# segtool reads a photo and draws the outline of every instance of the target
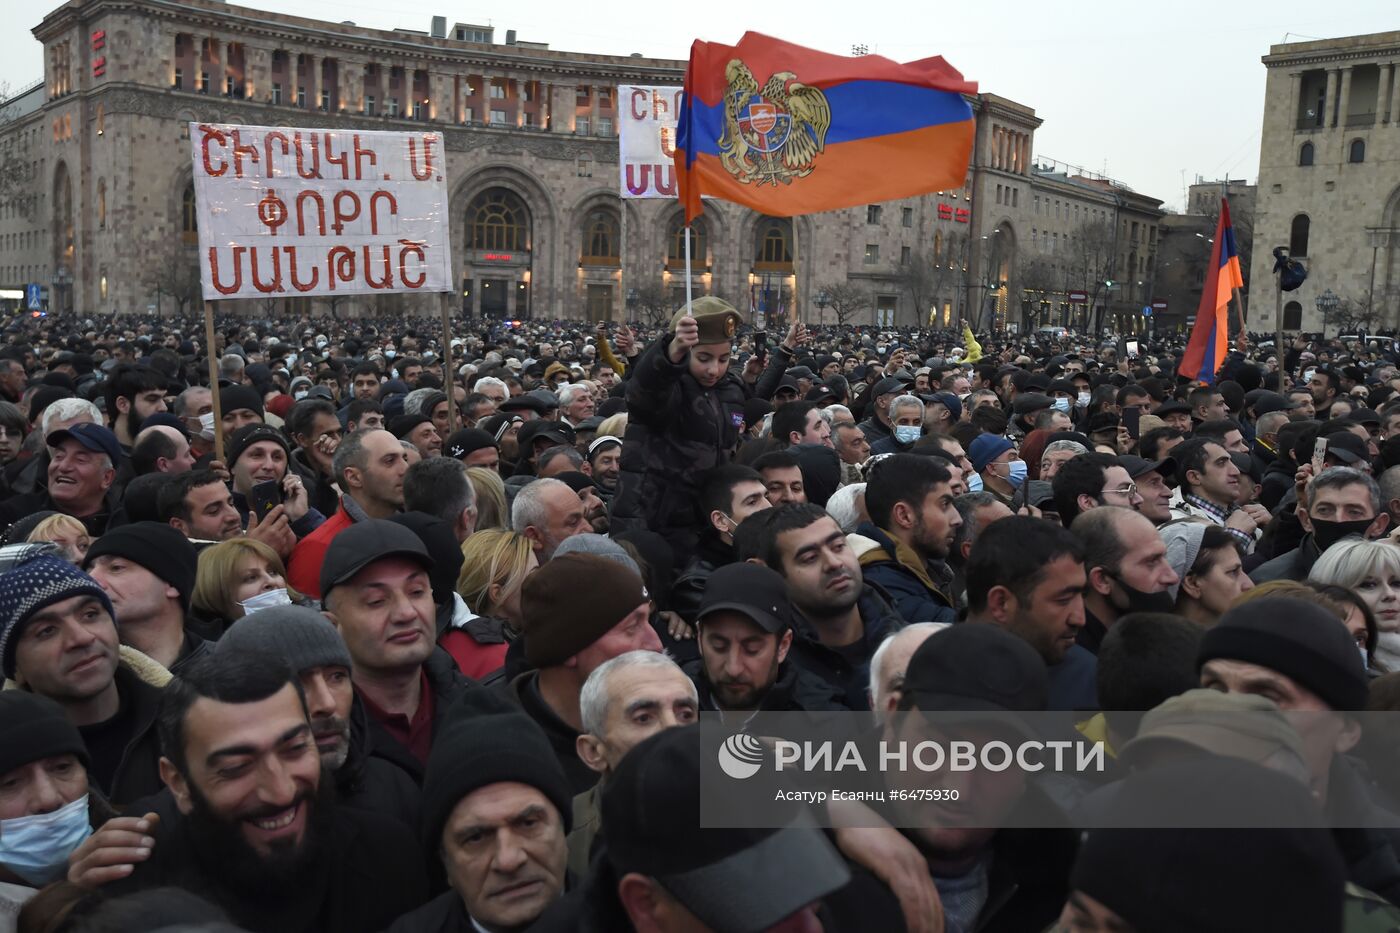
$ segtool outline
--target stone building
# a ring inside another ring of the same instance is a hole
[[[1198,181],[1188,188],[1185,213],[1164,215],[1160,225],[1160,247],[1151,304],[1156,305],[1154,327],[1158,334],[1189,332],[1199,308],[1216,230],[1222,192],[1227,194],[1246,286],[1242,289],[1249,330],[1263,330],[1264,324],[1256,320],[1249,296],[1257,187],[1240,180]]]
[[[1361,36],[1274,45],[1262,60],[1267,70],[1252,284],[1251,326],[1273,331],[1279,295],[1272,273],[1274,247],[1285,247],[1309,269],[1309,278],[1299,290],[1283,295],[1283,327],[1288,330],[1321,331],[1324,325],[1316,301],[1327,289],[1354,309],[1375,309],[1373,328],[1400,328],[1400,31]]]
[[[0,118],[0,159],[17,159],[29,176],[26,195],[0,207],[0,290],[42,282],[52,309],[107,312],[199,306],[197,286],[190,289],[197,233],[188,137],[189,121],[312,127],[404,130],[427,124],[445,134],[454,277],[453,307],[467,314],[511,317],[616,319],[642,316],[647,304],[676,307],[684,293],[680,210],[672,200],[620,200],[616,140],[620,85],[679,85],[686,62],[558,51],[488,27],[433,18],[429,31],[367,29],[198,0],[71,0],[46,15],[32,33],[45,47],[45,81]],[[835,324],[834,288],[854,285],[864,297],[850,321],[899,325],[935,322],[1026,326],[1068,311],[1065,294],[1082,286],[1066,246],[1055,277],[1028,291],[1021,267],[1042,253],[1053,264],[1082,223],[1097,217],[1113,230],[1110,259],[1092,273],[1137,281],[1150,277],[1160,203],[1105,179],[1045,167],[1032,153],[1038,119],[1029,107],[986,93],[974,99],[978,138],[966,185],[956,191],[792,219],[765,217],[733,204],[710,202],[695,230],[692,286],[696,294],[716,294],[738,305]],[[389,295],[323,299],[290,298],[230,303],[253,314],[436,312],[437,297]],[[1131,327],[1138,286],[1115,286],[1094,296],[1108,324]]]

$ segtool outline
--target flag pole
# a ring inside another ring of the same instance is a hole
[[[795,218],[790,218],[792,233],[792,248],[794,291],[790,316],[793,323],[800,321],[798,294],[800,287],[799,247],[798,227]]]
[[[692,300],[692,262],[691,239],[691,226],[688,218],[684,230],[685,292],[687,314],[690,312]]]
[[[224,453],[224,444],[221,421],[222,415],[219,393],[217,356],[215,345],[215,332],[212,301],[204,300],[205,335],[214,425],[214,459],[223,463]]]

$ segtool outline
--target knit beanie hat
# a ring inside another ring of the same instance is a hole
[[[478,428],[463,428],[452,433],[444,443],[443,451],[444,455],[460,460],[480,449],[493,448],[498,448],[497,440],[490,434]]]
[[[1117,914],[1138,933],[1234,933],[1241,930],[1306,930],[1312,933],[1341,933],[1346,865],[1308,789],[1292,777],[1250,762],[1209,756],[1158,765],[1129,776],[1103,815],[1104,825],[1162,827],[1092,829],[1080,849],[1071,877],[1071,889],[1087,894]]]
[[[601,557],[618,562],[632,570],[641,576],[640,568],[631,555],[618,543],[607,536],[594,533],[571,535],[558,545],[554,554],[554,559],[570,554],[586,554]]]
[[[52,699],[23,690],[7,690],[0,693],[0,777],[40,759],[72,753],[86,766],[90,760],[82,738],[59,704]]]
[[[242,385],[226,386],[219,390],[220,411],[223,416],[238,410],[250,410],[256,412],[261,418],[264,414],[264,407],[262,399],[258,392],[250,386]]]
[[[196,580],[198,557],[194,547],[186,537],[170,525],[152,521],[144,521],[111,529],[93,541],[84,559],[83,566],[86,571],[91,567],[96,558],[104,556],[120,557],[136,563],[179,591],[183,611],[188,611]]]
[[[1217,625],[1202,636],[1197,668],[1214,659],[1225,659],[1255,664],[1286,676],[1304,686],[1337,711],[1364,711],[1368,695],[1366,671],[1351,635],[1335,616],[1319,606],[1289,597],[1267,597],[1249,601],[1226,612]]]
[[[496,783],[517,782],[539,789],[556,806],[566,833],[572,828],[572,792],[558,759],[539,725],[509,700],[488,689],[476,688],[467,691],[453,705],[448,724],[433,741],[422,788],[421,825],[425,847],[436,856],[447,819],[460,801],[475,790]]]
[[[557,556],[526,577],[521,599],[527,661],[538,669],[559,665],[594,643],[650,598],[640,576],[633,570],[613,560],[588,554],[568,554],[562,557]]]
[[[415,428],[424,423],[431,423],[431,419],[427,414],[418,413],[414,414],[405,414],[392,418],[388,423],[388,430],[401,440],[405,439]]]
[[[88,596],[97,599],[115,621],[116,615],[106,593],[95,580],[62,558],[44,554],[18,565],[0,576],[0,668],[7,679],[15,677],[15,648],[30,618],[43,608],[73,597]]]
[[[272,654],[284,659],[293,671],[298,673],[312,668],[329,666],[352,667],[352,659],[342,638],[333,624],[319,612],[305,606],[285,605],[258,610],[236,621],[216,644],[216,655],[256,652]]]
[[[277,429],[265,424],[249,424],[235,430],[227,440],[226,449],[226,465],[231,468],[245,451],[255,443],[268,441],[276,443],[283,448],[285,454],[290,458],[290,447],[284,434]]]
[[[1178,582],[1169,587],[1167,591],[1173,600],[1177,598],[1182,580],[1193,565],[1199,554],[1206,527],[1204,523],[1193,521],[1167,524],[1159,529],[1159,534],[1166,547],[1166,560],[1178,577]]]

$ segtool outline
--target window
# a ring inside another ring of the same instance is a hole
[[[1300,147],[1298,163],[1301,166],[1310,166],[1314,165],[1314,145],[1310,142],[1306,142]]]
[[[1349,163],[1356,164],[1363,163],[1365,156],[1365,141],[1360,139],[1355,139],[1350,144],[1348,158]]]
[[[490,87],[490,93],[489,95],[491,99],[504,100],[506,97],[505,79],[496,78],[491,80]]]
[[[174,69],[174,76],[172,84],[173,89],[178,90],[183,90],[183,70],[178,68]]]
[[[523,125],[529,127],[534,127],[538,125],[538,119],[537,114],[531,111],[527,111],[522,114],[523,120]]]
[[[901,223],[904,228],[911,228],[913,225],[913,208],[906,207],[901,209]]]
[[[619,265],[619,219],[611,210],[600,208],[594,210],[586,217],[583,228],[583,249],[580,261],[586,265]]]
[[[577,117],[575,123],[575,132],[579,135],[589,135],[591,130],[591,124],[589,118],[585,117]]]
[[[387,99],[387,116],[391,118],[397,118],[399,115],[399,102],[397,97],[392,97],[392,96]]]
[[[877,225],[881,223],[882,209],[881,205],[868,205],[867,210],[867,224],[873,225]]]
[[[1308,245],[1310,230],[1310,218],[1305,214],[1299,214],[1294,217],[1291,224],[1289,245],[1290,257],[1306,257],[1308,253]]]
[[[864,259],[864,263],[868,265],[879,263],[879,244],[868,244],[865,246]]]
[[[1003,185],[997,184],[995,191],[995,200],[997,204],[1003,204]]]
[[[596,322],[610,320],[612,316],[613,294],[613,287],[609,284],[598,284],[590,283],[587,287],[587,306],[589,319]]]
[[[1012,200],[1012,207],[1018,207],[1019,199],[1019,189],[1011,188]]]
[[[1033,196],[1033,212],[1038,215],[1040,212],[1040,196]]]
[[[901,258],[900,260],[901,264],[906,266],[910,264],[911,260],[911,248],[907,246],[903,246],[901,249]]]
[[[532,81],[526,81],[523,87],[523,97],[526,102],[535,102],[538,98],[538,82]]]
[[[521,251],[528,249],[529,216],[523,203],[514,193],[502,188],[491,188],[476,196],[467,208],[467,249]]]
[[[320,111],[325,112],[329,110],[330,104],[330,92],[324,88],[320,93],[319,108]]]
[[[96,135],[101,137],[105,132],[105,106],[100,103],[96,105],[95,115]]]
[[[105,229],[107,220],[106,197],[105,179],[99,179],[97,187],[97,216],[99,229]]]
[[[304,86],[298,86],[296,94],[296,106],[300,108],[305,108],[306,104],[306,95]]]
[[[282,101],[282,88],[280,83],[273,83],[271,93],[271,103],[275,105],[281,105]]]
[[[377,115],[377,103],[374,95],[366,95],[364,110],[366,116],[373,116]]]
[[[182,221],[182,241],[187,244],[197,244],[198,220],[194,188],[192,183],[185,188],[182,197],[181,217]]]
[[[494,126],[502,126],[506,125],[506,115],[505,111],[493,108],[490,112],[490,123]]]
[[[791,271],[792,261],[791,241],[792,229],[790,222],[771,218],[761,220],[757,228],[755,264],[758,271]]]
[[[943,234],[940,232],[935,234],[933,248],[933,256],[935,263],[941,260],[943,252]]]
[[[613,136],[613,122],[612,118],[606,117],[599,117],[597,124],[598,135],[603,136]]]
[[[585,178],[592,177],[592,159],[588,156],[582,155],[577,158],[576,165],[576,176]]]
[[[1284,306],[1283,313],[1283,323],[1282,325],[1285,330],[1301,330],[1302,324],[1302,307],[1300,303],[1296,301],[1290,301]]]
[[[583,107],[589,107],[591,104],[592,96],[591,87],[582,85],[577,87],[576,96],[576,105]]]
[[[685,226],[683,216],[679,215],[671,221],[668,243],[667,265],[675,269],[684,270]],[[690,234],[690,247],[692,259],[692,272],[696,265],[704,266],[707,262],[707,229],[702,218],[697,218],[692,224]]]
[[[462,123],[473,123],[476,119],[475,110],[471,107],[465,107],[463,110]]]
[[[235,96],[235,79],[231,76],[226,76],[225,81],[225,96]]]

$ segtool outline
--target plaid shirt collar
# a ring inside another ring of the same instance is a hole
[[[1191,494],[1184,494],[1183,501],[1193,507],[1205,512],[1214,519],[1222,524],[1234,510],[1234,507],[1224,509],[1212,502]]]

